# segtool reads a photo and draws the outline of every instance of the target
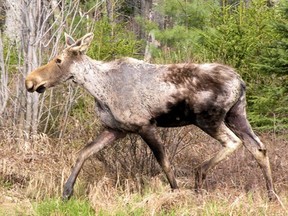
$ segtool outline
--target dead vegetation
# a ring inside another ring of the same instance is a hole
[[[142,141],[132,135],[125,139],[105,149],[86,162],[76,185],[75,192],[76,197],[88,197],[90,202],[96,213],[100,211],[116,213],[122,208],[128,208],[130,212],[134,212],[138,209],[146,209],[139,215],[153,215],[172,211],[184,215],[198,215],[208,211],[213,202],[218,209],[222,205],[225,209],[217,211],[239,212],[252,215],[253,211],[247,213],[245,205],[255,205],[256,210],[262,209],[266,213],[277,211],[281,215],[285,213],[281,205],[267,203],[266,193],[264,180],[260,169],[255,161],[245,148],[241,148],[230,158],[219,165],[208,174],[203,195],[197,195],[193,192],[194,178],[194,169],[202,162],[208,159],[222,147],[215,141],[193,126],[180,129],[164,129],[160,131],[165,142],[175,169],[177,180],[181,189],[175,192],[171,192],[168,184],[153,156]],[[23,206],[20,210],[33,215],[32,202],[39,202],[44,199],[61,196],[63,184],[69,174],[72,165],[80,148],[81,140],[74,140],[74,144],[68,138],[56,139],[49,138],[45,135],[37,135],[29,141],[12,137],[8,129],[2,128],[0,132],[0,190],[1,188],[0,212],[6,209],[14,209],[13,206]],[[288,142],[285,134],[263,133],[260,137],[268,146],[276,189],[283,203],[287,206],[288,178],[288,160],[286,154],[288,150]]]

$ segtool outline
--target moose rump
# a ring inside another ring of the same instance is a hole
[[[219,125],[224,119],[227,112],[238,99],[239,95],[244,87],[244,83],[231,68],[217,64],[195,65],[197,64],[180,64],[176,65],[167,66],[167,71],[164,76],[163,82],[168,83],[176,87],[177,91],[171,95],[166,99],[165,110],[163,113],[162,107],[153,110],[153,116],[150,122],[155,124],[160,127],[176,127],[194,124],[201,128],[219,127]],[[162,94],[160,90],[159,92],[160,98]],[[163,85],[161,82],[159,85]]]

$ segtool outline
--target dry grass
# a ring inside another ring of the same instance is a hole
[[[215,190],[211,192],[207,192],[201,195],[197,195],[190,190],[185,189],[181,189],[177,191],[171,192],[168,186],[163,184],[159,179],[154,184],[150,185],[148,191],[141,195],[138,193],[132,193],[128,190],[123,191],[115,189],[115,187],[106,186],[110,184],[104,179],[92,187],[89,194],[89,199],[97,215],[182,215],[263,215],[287,215],[287,212],[283,209],[279,203],[268,202],[264,193],[262,192],[254,192],[248,193],[234,189],[223,188]],[[287,205],[287,198],[282,197],[282,201]]]
[[[98,215],[249,215],[287,215],[279,203],[268,203],[266,194],[263,177],[256,163],[243,147],[233,157],[225,161],[218,166],[208,175],[203,194],[198,196],[191,190],[194,183],[194,174],[193,169],[201,162],[211,157],[221,146],[200,131],[194,128],[189,128],[185,131],[169,130],[162,134],[164,140],[175,143],[179,147],[171,146],[167,147],[173,160],[178,181],[181,189],[175,192],[171,192],[165,179],[148,151],[144,148],[140,142],[131,138],[121,142],[122,147],[118,144],[104,150],[99,158],[110,154],[110,158],[100,163],[95,157],[87,161],[80,175],[75,188],[75,198],[88,197],[90,204]],[[36,215],[33,203],[42,203],[45,199],[60,197],[62,193],[62,186],[67,177],[80,146],[74,144],[82,141],[77,139],[72,146],[68,139],[52,140],[45,135],[40,135],[33,137],[32,141],[25,141],[17,138],[6,128],[0,134],[0,214],[11,215]],[[284,205],[288,209],[288,159],[286,155],[288,151],[287,135],[281,134],[276,135],[267,133],[260,136],[269,149],[276,189]],[[134,153],[129,152],[134,147]],[[149,157],[147,158],[134,158],[137,157]],[[137,159],[137,163],[131,162]]]

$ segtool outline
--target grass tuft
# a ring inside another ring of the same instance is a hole
[[[44,216],[59,215],[59,216],[63,215],[76,216],[82,215],[89,216],[95,215],[94,211],[91,207],[88,201],[88,200],[77,199],[73,198],[66,202],[65,202],[58,198],[54,198],[50,199],[44,200],[39,203],[35,203],[34,205],[34,209],[35,215]]]

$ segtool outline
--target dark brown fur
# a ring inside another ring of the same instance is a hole
[[[227,81],[227,77],[220,73],[224,70],[225,72],[228,66],[218,65],[212,71],[206,72],[200,69],[199,65],[193,64],[178,64],[176,65],[172,65],[168,67],[168,72],[165,78],[165,81],[170,82],[178,86],[184,86],[188,88],[193,92],[201,90],[209,90],[215,94],[222,93],[223,89],[222,90],[223,84]]]

